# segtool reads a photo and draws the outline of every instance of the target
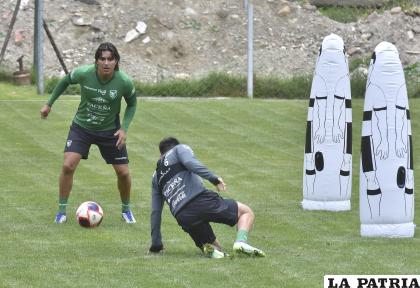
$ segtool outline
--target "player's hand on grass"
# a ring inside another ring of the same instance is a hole
[[[226,185],[221,177],[218,178],[219,182],[216,186],[217,190],[220,192],[226,191]]]
[[[148,252],[151,253],[159,253],[164,251],[164,247],[162,243],[161,245],[151,245]]]
[[[51,107],[47,104],[46,104],[41,108],[40,113],[42,119],[46,119],[48,116],[51,110]]]
[[[120,150],[122,149],[126,142],[126,132],[124,130],[120,129],[113,135],[115,136],[119,137],[118,138],[116,145],[116,147]]]

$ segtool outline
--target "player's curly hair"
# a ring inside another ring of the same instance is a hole
[[[115,69],[113,70],[117,71],[119,70],[119,66],[120,56],[117,49],[112,43],[108,42],[105,42],[100,44],[95,53],[95,62],[98,61],[99,57],[101,57],[103,51],[107,51],[111,52],[112,55],[116,61]]]

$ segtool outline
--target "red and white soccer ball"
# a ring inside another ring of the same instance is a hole
[[[78,208],[76,212],[76,218],[79,224],[84,227],[88,228],[92,228],[100,225],[101,222],[103,218],[103,210],[100,205],[95,202],[91,201],[86,201],[88,202],[83,202]]]

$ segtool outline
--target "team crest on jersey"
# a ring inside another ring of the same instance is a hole
[[[117,96],[117,90],[111,90],[110,89],[109,94],[112,99],[115,99]]]
[[[67,140],[67,145],[66,143],[67,147],[70,147],[72,143],[72,140]]]

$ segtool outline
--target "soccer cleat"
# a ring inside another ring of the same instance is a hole
[[[58,224],[65,223],[67,220],[66,214],[60,213],[60,212],[56,214],[55,218],[54,223],[60,223]]]
[[[122,217],[124,221],[125,219],[125,222],[131,224],[136,223],[136,221],[131,211],[125,211],[127,212],[122,212]]]
[[[248,244],[247,243],[238,241],[239,242],[235,242],[233,246],[233,249],[235,253],[239,253],[250,256],[263,257],[267,256],[266,255],[265,252]]]
[[[216,259],[218,259],[230,257],[229,254],[223,252],[217,249],[212,245],[207,243],[208,244],[204,244],[203,249],[203,253],[204,253],[206,257]]]

